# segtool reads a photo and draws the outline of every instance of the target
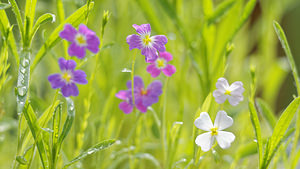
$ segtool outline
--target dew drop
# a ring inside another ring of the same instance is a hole
[[[124,70],[123,68],[121,72],[125,72],[126,73],[131,72],[131,70],[127,68],[124,68]]]
[[[27,88],[25,86],[21,86],[17,88],[18,95],[21,96],[25,96],[27,92]]]
[[[23,67],[24,66],[25,67],[29,66],[29,60],[27,59],[22,59],[21,63]]]

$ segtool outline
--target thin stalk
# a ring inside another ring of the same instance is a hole
[[[167,154],[168,148],[166,135],[167,131],[166,126],[166,112],[167,96],[167,91],[168,81],[169,77],[167,77],[165,81],[164,94],[163,106],[161,116],[161,120],[162,118],[161,123],[162,121],[161,126],[161,141],[163,153],[163,158],[165,162],[168,158],[167,159]]]
[[[131,78],[131,82],[132,96],[132,101],[133,105],[135,102],[134,93],[134,89],[133,91],[134,87],[134,69],[135,63],[137,52],[137,50],[135,50],[133,57],[132,63]]]

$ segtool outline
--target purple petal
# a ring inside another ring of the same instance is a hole
[[[156,67],[155,63],[148,65],[146,71],[147,69],[148,74],[149,72],[153,78],[154,78],[160,75],[161,71],[161,70]]]
[[[128,114],[132,112],[133,108],[134,107],[130,104],[126,102],[122,102],[119,104],[119,108],[126,114]]]
[[[142,41],[140,36],[138,35],[132,34],[134,35],[128,35],[126,39],[127,44],[128,43],[130,51],[131,50],[135,48],[140,49],[140,51],[143,47]]]
[[[160,58],[162,58],[168,62],[172,60],[173,58],[173,56],[168,52],[160,52],[159,55]]]
[[[90,34],[95,35],[95,32],[91,31],[93,30],[87,29],[89,28],[85,25],[84,24],[80,24],[79,27],[78,32],[79,32],[84,35],[89,35]]]
[[[165,75],[170,77],[171,76],[176,72],[176,70],[175,66],[167,64],[165,68],[163,69],[162,70]]]
[[[142,47],[141,54],[145,56],[145,59],[147,63],[152,62],[157,59],[158,56],[157,55],[156,49],[152,47],[144,47],[143,49]]]
[[[148,86],[148,89],[147,87],[148,92],[147,96],[158,96],[162,94],[162,83],[159,81],[157,80],[153,82]]]
[[[65,84],[67,85],[63,86],[61,90],[64,97],[74,96],[78,96],[79,92],[78,88],[77,87],[74,83],[69,83],[71,84]]]
[[[126,90],[122,90],[118,92],[115,96],[120,99],[125,100],[128,98],[128,91]]]
[[[143,105],[146,106],[151,106],[152,104],[157,103],[159,99],[158,96],[144,96],[143,99]]]
[[[87,49],[94,53],[97,53],[99,50],[100,41],[98,37],[94,34],[90,34],[86,36],[87,40]]]
[[[66,60],[63,58],[59,58],[59,61],[58,61],[60,69],[63,70],[74,70],[76,66],[76,62],[73,60]]]
[[[64,30],[60,32],[59,36],[62,38],[67,40],[68,41],[73,42],[75,37],[77,33],[77,31],[71,24],[67,24],[64,26]]]
[[[147,112],[147,107],[143,105],[143,103],[142,99],[138,98],[137,100],[136,98],[136,108],[143,113]]]
[[[53,74],[49,76],[48,75],[48,79],[51,85],[51,86],[53,89],[62,88],[65,84],[64,80],[62,79],[60,74]]]
[[[140,89],[144,88],[144,84],[142,78],[138,76],[135,76],[134,79],[134,89]],[[128,81],[127,84],[127,88],[130,89],[131,89],[131,81]]]
[[[152,46],[156,49],[161,52],[164,52],[166,50],[165,45],[168,41],[167,37],[163,35],[157,35],[152,37],[154,41],[153,42]]]
[[[133,27],[137,30],[135,31],[141,35],[145,34],[149,34],[150,36],[151,32],[151,28],[150,24],[143,24],[139,26],[140,25],[133,24]]]
[[[68,49],[68,52],[70,56],[76,56],[80,59],[83,59],[85,56],[85,48],[83,47],[78,46],[76,43],[72,43]]]
[[[85,72],[81,70],[77,70],[73,72],[73,75],[72,80],[77,83],[80,84],[87,84],[88,82],[86,78],[86,76],[87,76]]]

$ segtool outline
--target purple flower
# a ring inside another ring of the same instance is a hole
[[[132,99],[132,94],[131,81],[127,81],[127,86],[128,90],[122,90],[118,93],[115,96],[125,101],[120,103],[119,108],[125,112],[127,114],[132,112],[134,106],[140,111],[144,113],[147,111],[147,107],[150,106],[155,103],[159,101],[159,97],[162,93],[162,83],[158,80],[153,82],[146,88],[145,89],[144,84],[142,78],[138,76],[134,76],[134,92],[135,104],[133,104]]]
[[[176,70],[175,66],[168,64],[167,63],[173,59],[172,55],[170,53],[166,52],[160,52],[158,58],[149,65],[148,64],[147,71],[147,72],[151,74],[151,76],[155,78],[156,77],[160,75],[161,71],[167,76],[172,76],[176,71]]]
[[[85,57],[85,50],[86,48],[92,52],[96,54],[99,50],[100,40],[92,30],[88,29],[86,25],[82,24],[80,24],[78,31],[70,24],[66,24],[63,31],[60,32],[59,36],[64,39],[71,42],[71,44],[69,48],[68,47],[68,52],[70,56],[76,56],[81,59]]]
[[[139,35],[134,34],[127,36],[126,40],[129,45],[129,49],[131,50],[135,48],[139,49],[141,50],[141,54],[145,56],[145,58],[146,62],[150,62],[156,60],[157,56],[157,51],[162,52],[163,52],[167,49],[165,49],[165,45],[168,41],[167,37],[163,35],[150,36],[151,34],[151,28],[150,24],[143,24],[139,26],[139,25],[134,24],[133,26],[136,30],[136,31]]]
[[[65,60],[64,58],[60,58],[58,62],[59,64],[59,66],[62,72],[61,74],[53,74],[49,76],[48,77],[49,82],[50,82],[53,89],[61,88],[61,91],[64,97],[74,96],[78,96],[79,92],[79,91],[75,83],[82,84],[86,84],[88,83],[85,72],[81,70],[74,70],[76,66],[76,62],[72,60]]]

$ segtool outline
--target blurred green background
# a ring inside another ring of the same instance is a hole
[[[163,34],[168,37],[167,50],[172,54],[174,59],[170,63],[176,66],[177,72],[166,82],[166,78],[161,75],[158,79],[162,81],[167,89],[166,104],[163,100],[164,95],[160,97],[160,102],[152,106],[160,118],[164,106],[166,105],[167,133],[175,121],[182,121],[183,125],[174,154],[174,163],[186,158],[178,164],[178,168],[183,168],[188,162],[192,155],[194,141],[192,137],[192,131],[195,113],[202,104],[207,94],[213,91],[215,82],[220,76],[210,75],[201,80],[210,82],[202,86],[190,56],[191,53],[201,69],[206,66],[210,69],[218,67],[213,60],[227,34],[231,32],[242,12],[247,0],[236,0],[232,9],[223,17],[207,32],[214,35],[211,39],[213,45],[207,47],[207,63],[202,62],[203,51],[201,46],[203,42],[201,32],[205,10],[201,0],[166,0],[176,13],[178,18],[171,14],[160,0],[94,0],[95,4],[88,19],[88,27],[100,35],[103,11],[108,10],[111,14],[101,43],[108,48],[101,50],[99,62],[100,66],[96,73],[96,79],[92,85],[94,91],[89,91],[88,86],[79,86],[80,95],[75,98],[76,114],[76,120],[63,146],[62,158],[70,160],[81,151],[95,144],[101,140],[115,138],[121,141],[111,149],[99,153],[95,157],[90,157],[77,164],[77,168],[128,168],[128,154],[125,149],[134,147],[135,154],[140,152],[151,154],[160,163],[160,167],[167,168],[162,154],[160,140],[160,133],[155,125],[153,114],[149,111],[136,122],[136,114],[125,115],[118,107],[120,101],[113,95],[118,91],[126,88],[126,83],[130,78],[130,73],[122,72],[124,68],[131,69],[131,63],[134,51],[130,51],[126,42],[126,36],[136,33],[131,24],[139,24],[150,23],[152,27],[152,34]],[[253,142],[254,134],[249,117],[247,102],[249,91],[250,78],[249,69],[251,64],[256,66],[257,74],[257,96],[264,99],[278,115],[291,102],[296,91],[293,79],[285,54],[280,45],[273,28],[273,20],[279,21],[285,31],[299,71],[300,59],[300,32],[300,0],[261,0],[256,3],[254,10],[249,19],[231,42],[235,46],[228,57],[224,76],[231,82],[242,81],[245,86],[244,101],[235,108],[225,103],[225,110],[234,118],[235,122],[230,131],[234,132],[237,138],[230,149],[224,151],[217,147],[215,153],[207,155],[201,166],[205,168],[229,168],[234,160],[236,152],[247,143]],[[0,104],[0,168],[10,168],[16,152],[17,128],[16,99],[14,92],[17,78],[17,71],[16,62],[10,53],[9,60],[11,66],[8,72],[9,78],[1,91]],[[61,57],[65,57],[62,42],[60,42],[41,61],[32,74],[30,84],[30,100],[38,116],[52,103],[55,92],[51,88],[46,76],[59,71],[57,60]],[[57,22],[42,25],[37,35],[33,41],[32,50],[33,58],[45,40],[59,23]],[[154,80],[145,70],[147,65],[144,61],[144,57],[138,51],[135,74],[141,76],[147,85]],[[46,13],[56,14],[56,0],[38,0],[36,16]],[[87,2],[82,0],[63,0],[66,17],[71,14]],[[89,51],[81,68],[90,76],[95,66],[95,58]],[[254,168],[258,156],[254,154],[238,162],[242,168]],[[155,168],[151,158],[143,157],[137,161],[139,168]],[[90,111],[87,113],[86,102],[89,92],[94,92],[90,106]],[[16,24],[11,8],[6,10],[11,24]],[[133,135],[133,142],[126,139],[136,124],[138,129]],[[25,0],[17,0],[19,6],[24,12]],[[270,130],[267,125],[263,123],[266,127],[262,134],[269,136]],[[38,168],[39,160],[37,155],[32,168]],[[16,25],[14,29],[16,41],[20,39]],[[215,7],[219,5],[224,0],[213,0]],[[216,113],[218,107],[215,102],[211,115]],[[180,20],[181,26],[176,25],[176,19]]]

